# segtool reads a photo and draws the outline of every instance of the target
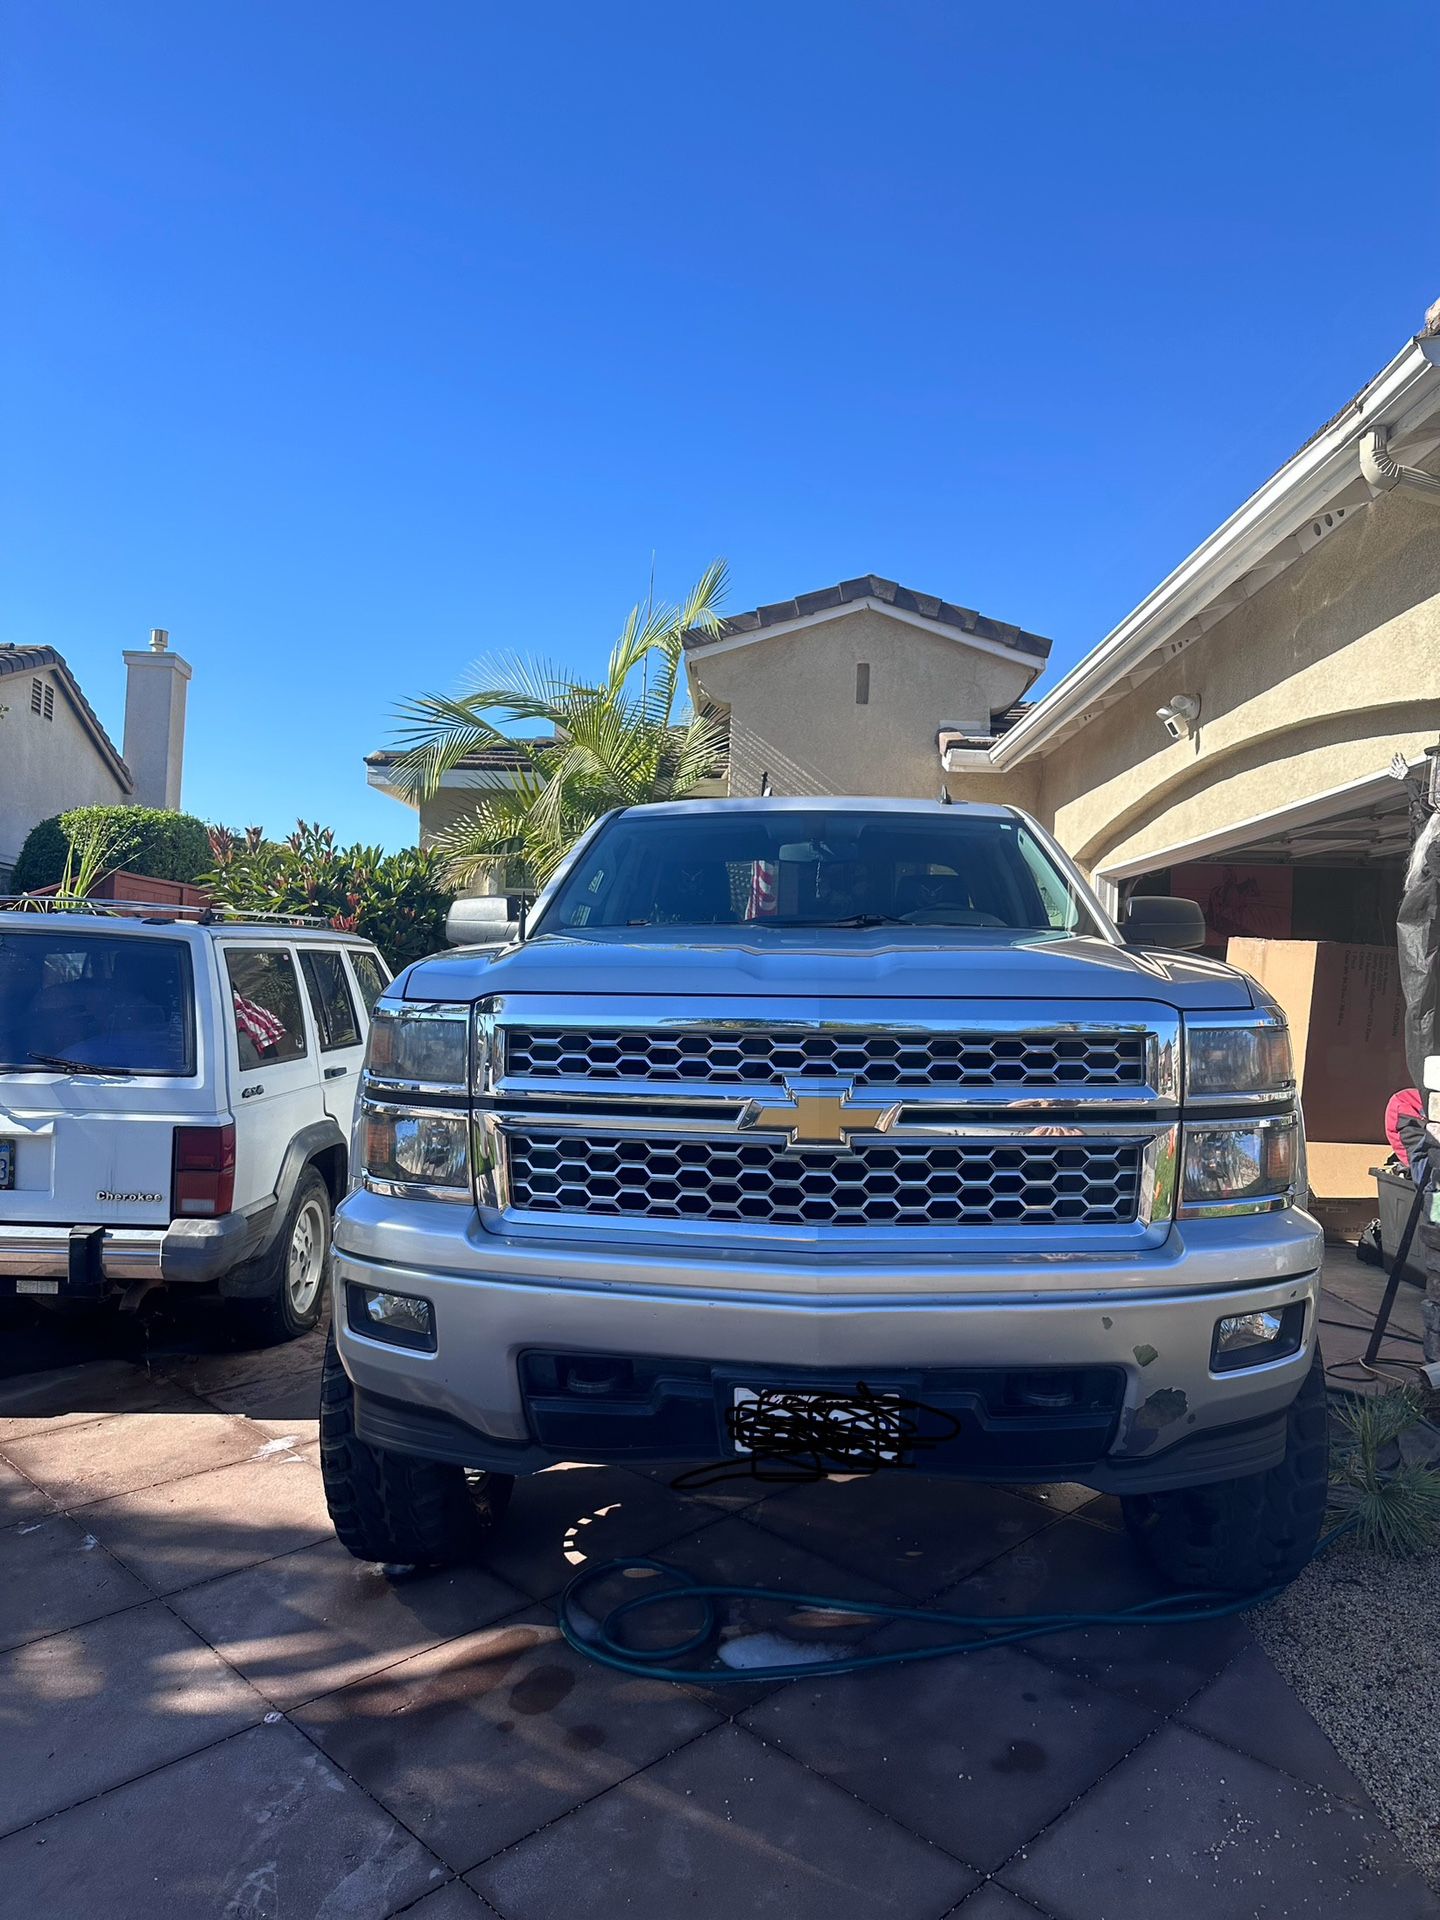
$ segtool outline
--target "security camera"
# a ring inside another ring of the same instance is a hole
[[[1194,731],[1201,711],[1201,704],[1198,698],[1184,694],[1176,696],[1156,710],[1157,717],[1173,740],[1188,739]]]

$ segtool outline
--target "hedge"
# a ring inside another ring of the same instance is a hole
[[[206,825],[193,815],[136,806],[110,805],[77,808],[39,822],[28,835],[14,869],[10,890],[20,893],[57,883],[63,878],[71,840],[79,830],[97,822],[115,828],[124,838],[117,843],[117,864],[125,870],[162,880],[193,882],[213,867],[214,857]]]

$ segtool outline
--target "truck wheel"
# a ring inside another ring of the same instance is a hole
[[[258,1280],[255,1294],[226,1301],[232,1325],[247,1346],[270,1346],[298,1338],[316,1325],[323,1311],[329,1274],[332,1206],[329,1189],[321,1175],[311,1166],[301,1175],[283,1226],[271,1251],[255,1264]]]
[[[1317,1349],[1311,1369],[1288,1412],[1286,1459],[1273,1469],[1233,1480],[1121,1500],[1128,1531],[1154,1566],[1179,1588],[1254,1592],[1289,1582],[1301,1571],[1314,1552],[1326,1508],[1328,1493],[1328,1421],[1323,1364]]]
[[[321,1387],[321,1465],[329,1511],[339,1539],[352,1555],[364,1561],[409,1565],[437,1565],[477,1559],[508,1504],[514,1477],[497,1474],[468,1474],[462,1467],[373,1448],[354,1433],[353,1387],[340,1361],[332,1329],[327,1340]]]

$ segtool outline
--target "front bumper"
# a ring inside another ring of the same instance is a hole
[[[401,1349],[353,1330],[341,1303],[334,1316],[338,1347],[356,1389],[360,1429],[377,1445],[521,1473],[577,1453],[542,1444],[522,1380],[522,1358],[534,1352],[630,1356],[805,1383],[917,1378],[948,1370],[986,1374],[1053,1368],[1109,1370],[1120,1378],[1113,1419],[1086,1459],[986,1454],[986,1478],[1070,1478],[1106,1489],[1145,1491],[1236,1476],[1275,1464],[1284,1454],[1284,1415],[1313,1359],[1321,1232],[1301,1211],[1185,1224],[1147,1256],[932,1258],[896,1266],[835,1258],[729,1256],[591,1242],[562,1244],[489,1235],[466,1212],[354,1194],[338,1221],[335,1281],[420,1295],[433,1303],[436,1351]],[[1223,1315],[1299,1303],[1306,1307],[1304,1342],[1293,1355],[1225,1375],[1209,1370],[1215,1321]],[[675,1457],[660,1422],[652,1449],[631,1437],[606,1445],[603,1423],[582,1458]],[[682,1458],[715,1457],[724,1440],[693,1435]],[[961,1457],[925,1463],[953,1471],[976,1471]]]

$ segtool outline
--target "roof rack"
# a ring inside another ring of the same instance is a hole
[[[267,924],[341,932],[322,916],[244,911],[225,905],[101,899],[84,895],[0,895],[0,911],[27,912],[40,914],[83,913],[100,917],[139,918],[147,920],[187,920],[199,925],[226,924]]]

